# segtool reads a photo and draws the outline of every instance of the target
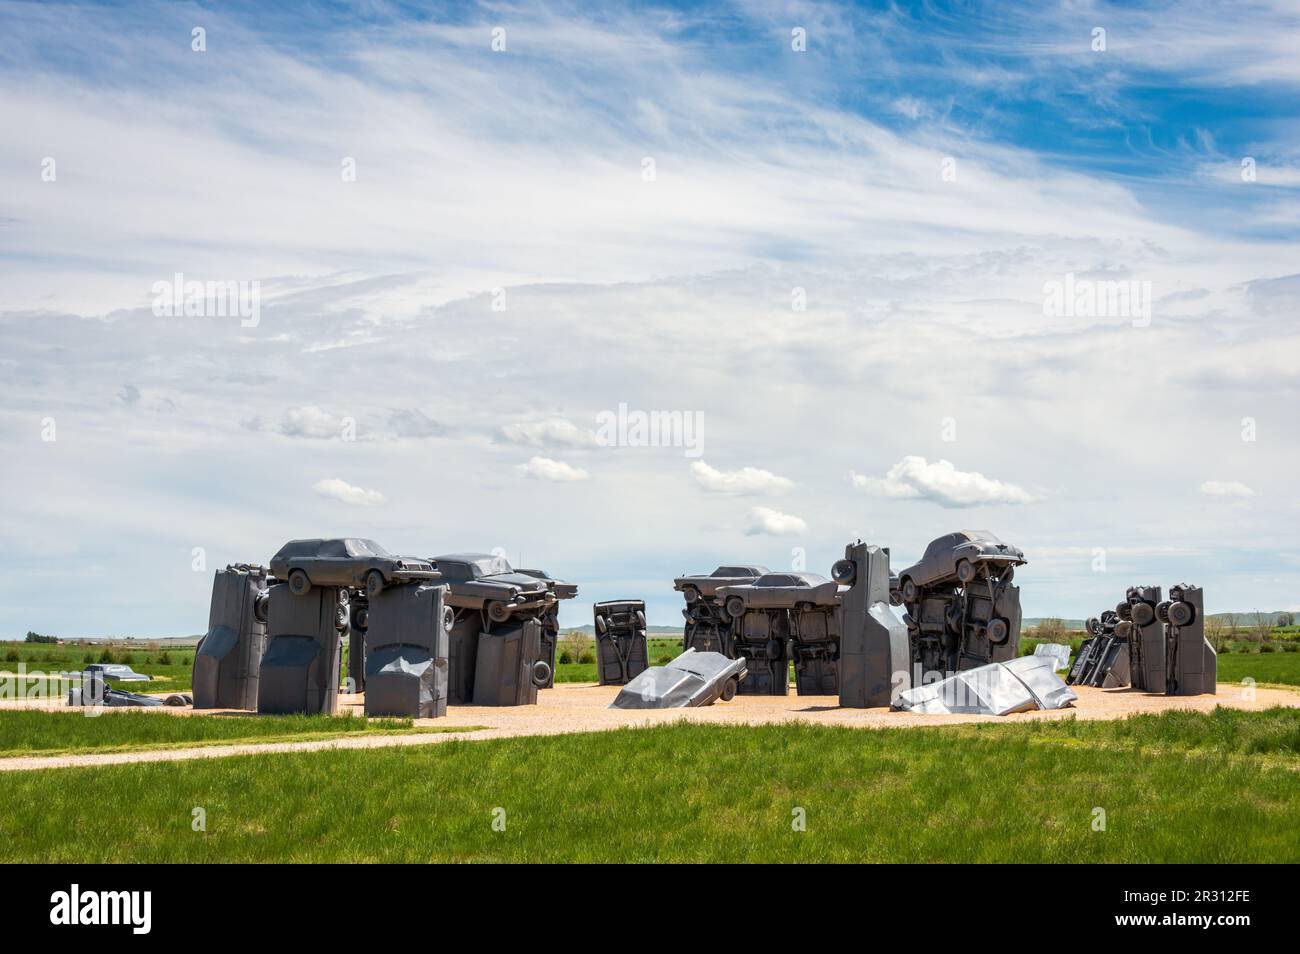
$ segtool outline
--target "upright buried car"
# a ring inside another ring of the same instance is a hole
[[[304,595],[314,586],[342,587],[362,590],[370,595],[375,595],[391,582],[431,578],[436,575],[430,562],[411,557],[392,556],[373,540],[358,538],[338,538],[334,539],[306,539],[290,541],[271,559],[269,567],[273,576],[288,583],[291,592],[298,596]]]

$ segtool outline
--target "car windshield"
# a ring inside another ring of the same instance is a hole
[[[351,538],[346,541],[348,556],[359,557],[383,557],[388,556],[387,551],[373,540],[355,538]]]
[[[476,575],[489,575],[506,574],[514,572],[510,564],[504,557],[494,556],[488,556],[475,560],[474,564],[478,571]]]

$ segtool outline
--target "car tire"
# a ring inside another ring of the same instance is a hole
[[[1006,642],[1010,634],[1009,625],[1006,620],[999,618],[995,618],[988,623],[987,633],[990,643],[996,645],[1000,645]]]
[[[640,629],[646,629],[646,620],[644,612],[640,610],[636,610],[634,614],[635,628]]]
[[[365,577],[365,591],[368,597],[373,598],[379,595],[385,587],[386,582],[381,571],[377,570],[370,570]]]
[[[1162,623],[1169,623],[1169,617],[1168,613],[1171,602],[1166,600],[1157,605],[1156,610],[1156,618]]]
[[[338,604],[335,609],[335,628],[337,632],[341,633],[349,631],[349,614],[347,606],[343,604]]]
[[[960,559],[956,565],[955,571],[957,578],[961,583],[968,584],[974,580],[976,573],[975,565],[965,559]]]
[[[260,591],[254,599],[253,610],[254,618],[259,622],[264,624],[268,621],[269,605],[269,591]]]
[[[443,606],[443,627],[448,633],[452,630],[455,623],[455,612],[453,608],[449,606]]]
[[[1155,618],[1154,608],[1148,602],[1139,602],[1132,607],[1130,617],[1138,626],[1146,626],[1153,622]]]
[[[364,605],[355,605],[352,610],[352,620],[353,628],[359,631],[365,631],[368,627],[368,607]]]
[[[533,663],[531,671],[531,678],[535,687],[539,688],[545,688],[550,681],[552,673],[550,665],[545,660],[538,660]]]
[[[1175,626],[1181,627],[1186,626],[1193,622],[1195,615],[1194,607],[1190,603],[1180,601],[1171,603],[1167,612],[1169,622]]]
[[[741,597],[732,595],[727,598],[725,604],[725,608],[728,614],[732,617],[738,619],[744,615],[745,611],[745,606],[744,601]]]
[[[297,596],[304,596],[311,590],[312,586],[311,582],[306,572],[300,569],[295,569],[290,571],[288,578],[288,585],[291,593]]]
[[[492,600],[487,603],[486,608],[487,616],[492,622],[499,623],[504,623],[510,618],[511,614],[510,607],[504,602],[497,600]]]
[[[700,593],[698,589],[692,586],[688,586],[684,588],[683,593],[685,602],[689,605],[698,602],[700,598]]]
[[[905,576],[900,581],[899,591],[904,602],[910,604],[916,603],[919,596],[919,589],[914,581],[909,577]]]
[[[856,575],[856,566],[853,560],[843,559],[833,564],[831,571],[831,577],[834,582],[840,585],[847,585],[851,586],[855,581]]]
[[[726,702],[730,702],[736,696],[738,689],[738,679],[734,676],[727,679],[721,691],[720,696],[721,701]]]
[[[595,616],[594,624],[597,635],[605,635],[608,631],[608,624],[604,616],[599,614]]]

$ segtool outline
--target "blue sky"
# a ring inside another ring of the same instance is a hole
[[[749,560],[824,572],[854,535],[889,546],[903,565],[933,537],[959,527],[991,528],[1027,551],[1026,614],[1093,615],[1135,582],[1202,583],[1212,610],[1300,607],[1296,513],[1300,183],[1300,14],[1294,4],[723,4],[257,5],[0,3],[0,298],[6,400],[0,407],[0,633],[169,635],[203,629],[211,570],[230,560],[266,560],[287,537],[355,532],[417,555],[494,547],[584,585],[565,622],[585,622],[592,599],[646,597],[655,623],[679,618],[671,576]],[[260,322],[155,316],[153,286],[179,272],[197,280],[259,284]],[[593,435],[599,414],[620,406],[703,416],[702,456],[674,447],[602,447]],[[1046,288],[1065,279],[1148,283],[1151,319],[1045,313]],[[193,28],[206,30],[206,51],[190,48]]]

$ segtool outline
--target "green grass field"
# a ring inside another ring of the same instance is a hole
[[[394,733],[440,730],[415,730],[411,719],[369,719],[353,716],[292,715],[272,717],[248,715],[170,716],[142,711],[108,711],[92,718],[78,711],[63,712],[0,710],[0,757],[131,750],[245,742],[302,741],[355,733]]]
[[[300,861],[804,861],[1255,862],[1295,860],[1300,813],[1300,710],[1217,711],[1212,714],[1170,713],[1118,722],[1046,722],[867,731],[802,725],[739,727],[682,723],[649,729],[479,742],[452,741],[429,747],[307,753],[18,773],[6,776],[0,807],[0,862]],[[206,831],[191,830],[196,807],[206,814]],[[806,818],[806,831],[792,828],[800,808]],[[1095,830],[1098,808],[1105,811],[1105,830]]]

